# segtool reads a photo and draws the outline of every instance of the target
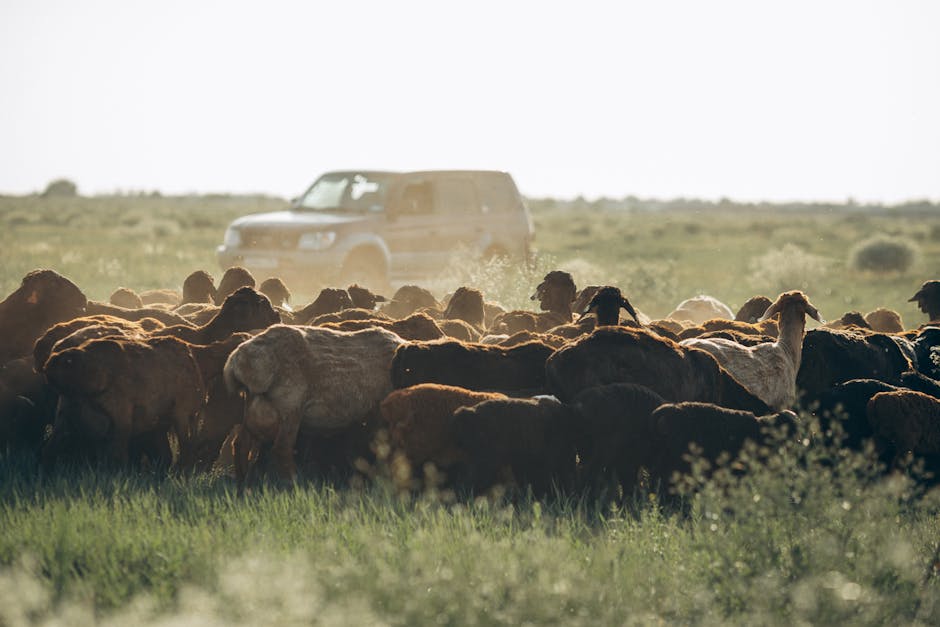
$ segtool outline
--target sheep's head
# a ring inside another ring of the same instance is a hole
[[[214,283],[214,279],[208,272],[201,270],[197,270],[187,276],[183,283],[181,304],[190,303],[212,303],[216,301],[217,291]]]
[[[249,287],[254,288],[256,282],[252,274],[246,269],[242,267],[231,267],[226,270],[221,280],[218,288],[214,297],[215,304],[220,304],[240,287]]]
[[[639,320],[634,308],[622,294],[619,288],[612,286],[604,286],[599,289],[588,304],[586,311],[581,313],[594,313],[597,317],[597,326],[610,326],[619,324],[619,310],[622,308],[628,312],[639,325]]]
[[[37,313],[39,318],[53,318],[57,320],[66,320],[83,315],[87,301],[86,297],[72,281],[54,271],[42,269],[30,272],[22,280],[20,287],[8,296],[0,305],[0,312],[12,307],[24,308],[30,312],[29,317],[33,320]]]
[[[394,318],[402,318],[422,308],[431,308],[436,309],[441,306],[431,292],[424,288],[414,285],[404,285],[396,291],[391,300],[383,307],[383,311]]]
[[[806,295],[799,291],[791,291],[780,294],[776,300],[765,312],[760,321],[766,320],[776,315],[785,312],[797,312],[809,316],[818,322],[822,323],[826,322],[821,317],[816,307],[811,304]]]
[[[280,278],[272,277],[264,280],[259,287],[259,291],[263,294],[268,297],[271,302],[274,306],[290,310],[289,302],[291,297],[291,293],[284,282]]]
[[[940,280],[932,280],[924,283],[915,295],[910,298],[908,302],[916,302],[918,306],[923,313],[927,314],[931,321],[936,319],[940,319]]]
[[[743,322],[754,323],[761,319],[768,308],[772,305],[772,301],[767,296],[759,295],[750,298],[742,306],[737,313],[734,319]]]
[[[131,289],[123,287],[120,287],[112,293],[109,299],[110,304],[127,309],[138,309],[144,306],[138,294]]]
[[[225,320],[228,328],[234,331],[245,331],[264,328],[280,322],[280,317],[266,296],[249,287],[242,287],[226,298],[216,319]]]
[[[484,321],[484,301],[482,292],[476,289],[461,286],[457,289],[449,301],[443,315],[444,319],[460,319],[473,325],[482,326]]]
[[[46,362],[44,369],[47,379],[51,386],[63,395],[75,397],[85,397],[94,396],[104,391],[110,383],[113,366],[111,359],[107,359],[107,354],[113,354],[121,350],[118,346],[104,346],[112,343],[107,340],[98,340],[84,346],[72,348],[53,353]],[[87,351],[86,346],[94,346],[97,350]]]
[[[574,280],[570,273],[558,270],[554,270],[545,275],[542,282],[536,287],[536,291],[529,299],[539,301],[541,310],[563,313],[570,313],[572,303],[577,295],[577,289]]]
[[[354,307],[373,310],[379,302],[386,302],[387,299],[383,296],[375,294],[368,289],[355,284],[348,286],[346,291],[350,297]]]

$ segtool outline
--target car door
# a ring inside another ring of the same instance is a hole
[[[436,209],[434,185],[431,177],[411,176],[402,181],[389,208],[387,218],[385,239],[391,256],[390,273],[393,278],[426,277],[437,273],[441,268],[440,263],[446,244],[440,236],[447,217]]]

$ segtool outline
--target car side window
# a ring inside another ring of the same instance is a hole
[[[406,185],[402,192],[399,213],[406,215],[418,215],[431,213],[433,206],[433,196],[430,182],[414,182]]]
[[[434,192],[435,210],[440,213],[451,214],[471,214],[480,213],[480,206],[474,183],[470,179],[456,178],[444,178],[434,181]]]

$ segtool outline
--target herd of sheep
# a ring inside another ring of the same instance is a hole
[[[185,279],[181,290],[115,291],[108,303],[90,301],[73,282],[51,270],[34,270],[0,304],[0,449],[29,451],[47,468],[65,462],[102,462],[123,466],[175,466],[187,471],[232,467],[241,487],[264,467],[286,481],[295,479],[298,464],[308,472],[350,472],[357,460],[373,456],[377,434],[384,433],[393,456],[415,470],[437,468],[451,485],[477,492],[510,482],[543,493],[553,488],[576,489],[618,483],[628,492],[641,480],[661,486],[689,467],[688,452],[693,443],[709,461],[795,428],[800,410],[843,423],[845,446],[860,447],[870,439],[888,466],[911,454],[925,459],[929,469],[940,464],[940,281],[927,281],[913,297],[929,323],[906,331],[897,313],[883,308],[864,316],[854,311],[827,325],[804,293],[751,298],[736,315],[718,300],[703,296],[684,301],[666,318],[651,321],[613,286],[577,287],[568,272],[551,271],[534,290],[541,311],[506,311],[471,287],[460,287],[442,303],[420,286],[403,286],[388,300],[360,286],[324,289],[312,303],[292,309],[288,288],[277,278],[257,285],[248,271],[232,267],[216,286],[212,275],[198,270]],[[807,333],[807,316],[821,324]]]

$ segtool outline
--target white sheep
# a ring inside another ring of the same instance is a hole
[[[711,319],[734,319],[735,315],[728,306],[712,296],[704,295],[699,295],[683,301],[666,318],[676,320],[688,320],[697,325]]]
[[[281,478],[293,480],[295,475],[293,452],[299,431],[318,433],[336,432],[360,424],[377,409],[378,403],[393,390],[390,367],[396,349],[407,342],[390,331],[372,328],[354,332],[345,332],[315,327],[275,325],[233,350],[222,372],[229,390],[247,392],[246,412],[241,435],[243,442],[235,449],[247,452],[265,443],[273,443],[272,451]],[[244,459],[240,467],[248,467]]]
[[[731,340],[718,338],[708,339],[694,338],[681,341],[681,345],[704,350],[713,355],[719,363],[725,369],[746,388],[773,409],[778,411],[789,407],[796,401],[796,377],[800,367],[806,314],[822,323],[817,310],[801,291],[782,293],[764,314],[764,319],[779,314],[779,335],[777,341],[745,346]]]

